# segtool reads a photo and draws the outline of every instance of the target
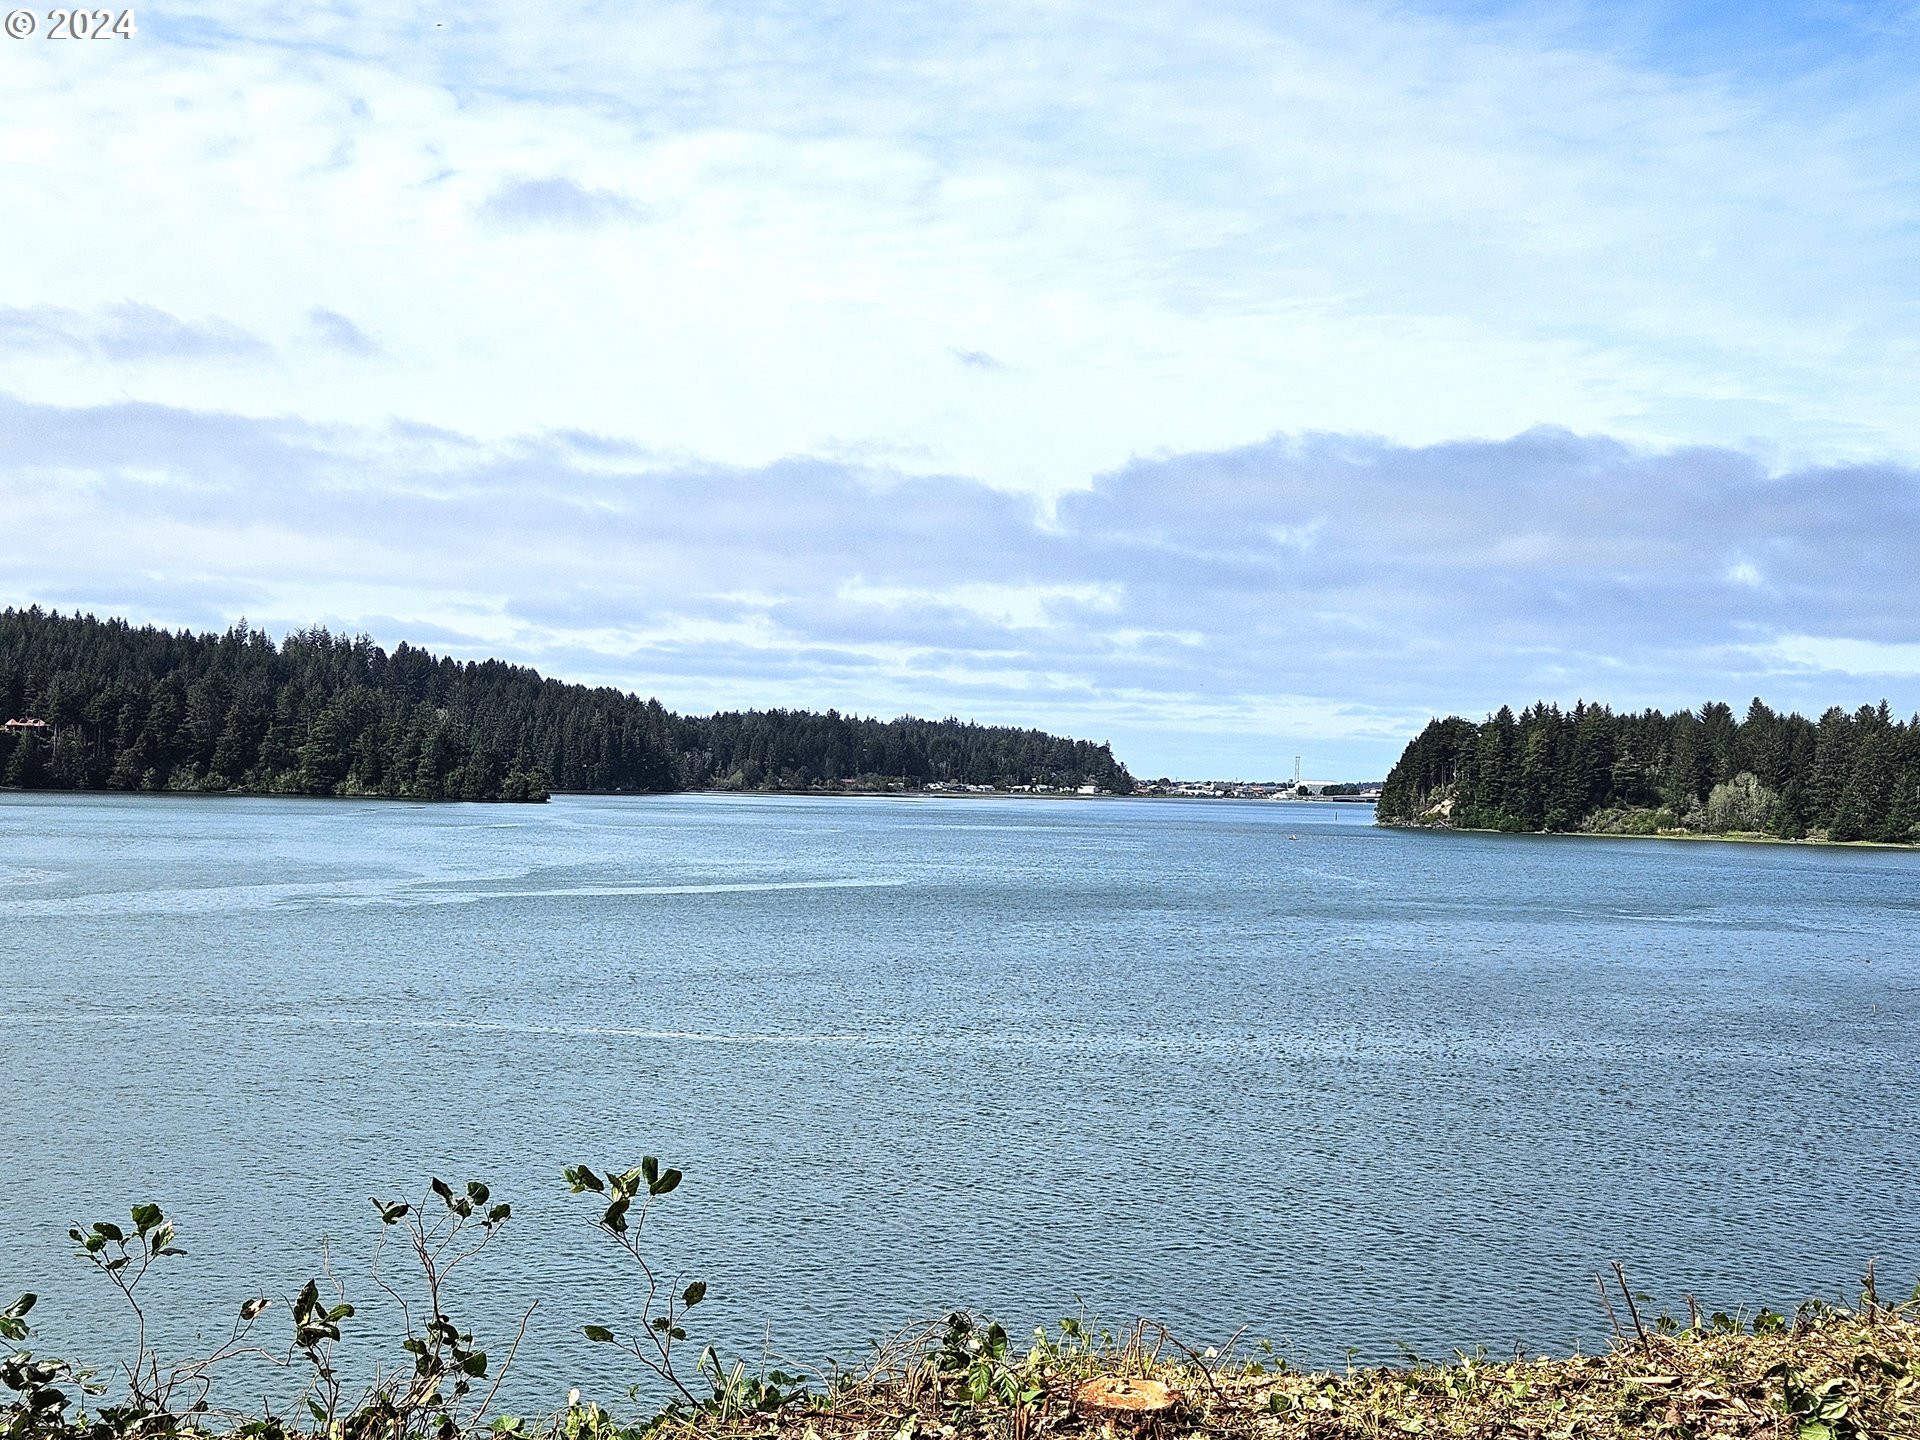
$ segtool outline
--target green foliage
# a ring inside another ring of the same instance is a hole
[[[1643,1327],[1641,1304],[1615,1266],[1632,1325],[1606,1355],[1503,1361],[1478,1350],[1438,1365],[1407,1352],[1405,1365],[1296,1373],[1266,1344],[1239,1360],[1234,1336],[1218,1350],[1191,1348],[1142,1320],[1121,1338],[1071,1318],[1018,1354],[1002,1324],[958,1312],[879,1347],[871,1365],[815,1392],[800,1375],[721,1362],[708,1346],[683,1384],[671,1348],[685,1339],[684,1318],[707,1298],[704,1282],[660,1277],[640,1242],[653,1206],[681,1189],[682,1173],[649,1156],[625,1170],[567,1169],[571,1192],[592,1198],[593,1224],[636,1260],[646,1288],[627,1330],[589,1324],[588,1339],[625,1349],[676,1393],[665,1410],[624,1418],[570,1393],[564,1411],[533,1423],[491,1414],[491,1401],[517,1350],[517,1337],[497,1364],[441,1305],[448,1277],[488,1246],[513,1215],[483,1182],[430,1180],[417,1200],[372,1200],[382,1237],[412,1259],[405,1276],[372,1275],[404,1316],[403,1365],[380,1369],[364,1390],[344,1394],[332,1358],[356,1313],[331,1275],[308,1281],[284,1306],[292,1327],[283,1346],[252,1339],[252,1327],[280,1303],[259,1296],[242,1303],[230,1337],[208,1356],[164,1366],[146,1346],[144,1320],[136,1357],[121,1368],[124,1394],[87,1411],[109,1388],[75,1364],[29,1353],[31,1293],[0,1308],[0,1440],[697,1440],[1040,1440],[1041,1436],[1190,1435],[1228,1440],[1353,1440],[1390,1435],[1550,1436],[1576,1440],[1645,1435],[1753,1440],[1868,1440],[1920,1434],[1920,1287],[1907,1305],[1882,1303],[1869,1265],[1856,1309],[1810,1301],[1789,1320],[1765,1310],[1751,1320],[1688,1305],[1688,1323],[1663,1314]],[[172,1221],[152,1203],[133,1206],[128,1218],[71,1227],[77,1254],[139,1313],[142,1279],[153,1266],[182,1257]],[[221,1410],[211,1403],[213,1369],[246,1354],[309,1376],[297,1410]],[[1089,1380],[1098,1396],[1150,1381],[1168,1409],[1124,1422],[1087,1399]]]
[[[382,1226],[382,1251],[389,1235],[397,1234],[411,1253],[426,1307],[417,1328],[414,1307],[382,1274],[376,1257],[374,1281],[401,1305],[407,1327],[400,1349],[411,1359],[411,1369],[381,1383],[351,1407],[351,1426],[366,1434],[439,1434],[478,1428],[496,1386],[476,1398],[477,1384],[489,1375],[489,1357],[443,1308],[444,1288],[454,1272],[485,1249],[511,1217],[511,1205],[492,1202],[488,1185],[471,1179],[460,1192],[436,1176],[418,1203],[371,1200]],[[295,1302],[296,1347],[310,1356],[338,1339],[337,1323],[355,1312],[350,1304],[322,1305],[316,1282],[310,1281]],[[305,1401],[311,1414],[330,1429],[341,1417],[341,1394],[330,1358],[315,1365],[315,1386]]]
[[[499,661],[458,662],[403,643],[389,653],[363,636],[335,636],[322,629],[293,632],[279,644],[241,622],[222,635],[178,633],[33,609],[0,611],[0,717],[47,720],[49,735],[0,734],[0,784],[38,788],[279,793],[518,801],[543,801],[551,790],[655,793],[695,787],[774,789],[915,788],[929,783],[1093,785],[1126,794],[1134,782],[1107,747],[1030,730],[903,717],[892,721],[784,710],[681,717],[629,693],[562,683]]]
[[[959,1400],[968,1406],[994,1402],[1015,1410],[1033,1405],[1044,1392],[1035,1379],[1041,1360],[1052,1357],[1046,1348],[1031,1352],[1025,1364],[1009,1359],[1009,1335],[998,1321],[981,1322],[963,1311],[949,1314],[935,1361],[942,1372],[960,1375]]]
[[[31,1330],[24,1317],[37,1304],[37,1295],[30,1292],[19,1296],[5,1309],[0,1311],[0,1341],[17,1342],[24,1340]]]
[[[1812,1380],[1790,1364],[1781,1363],[1766,1373],[1780,1384],[1782,1407],[1793,1421],[1797,1440],[1853,1440],[1862,1434],[1857,1415],[1860,1397],[1857,1387],[1847,1375]]]
[[[1742,771],[1733,777],[1714,786],[1705,802],[1705,828],[1712,833],[1742,832],[1747,833],[1764,833],[1771,823],[1778,800],[1776,793],[1764,785],[1749,771]]]
[[[623,1350],[678,1396],[668,1414],[685,1412],[722,1421],[777,1410],[801,1399],[808,1392],[804,1377],[776,1368],[750,1371],[743,1360],[726,1365],[712,1345],[702,1347],[690,1375],[681,1372],[677,1348],[688,1341],[687,1316],[708,1298],[707,1281],[661,1272],[645,1249],[644,1230],[655,1203],[679,1189],[684,1174],[648,1154],[635,1167],[599,1172],[584,1164],[566,1168],[563,1176],[573,1194],[592,1195],[606,1202],[593,1224],[619,1247],[635,1266],[642,1284],[638,1310],[625,1328],[599,1323],[585,1324],[581,1331],[589,1341]]]
[[[1796,714],[1777,714],[1756,698],[1740,720],[1726,704],[1712,703],[1695,712],[1622,714],[1582,702],[1566,713],[1542,701],[1517,716],[1505,707],[1479,725],[1458,717],[1432,721],[1404,752],[1384,785],[1376,816],[1384,824],[1441,825],[1509,831],[1571,830],[1628,835],[1681,831],[1920,843],[1920,717],[1897,723],[1884,703],[1849,713],[1831,708],[1816,723]]]
[[[250,1440],[275,1440],[315,1431],[339,1440],[441,1440],[480,1429],[499,1379],[487,1353],[447,1313],[441,1301],[448,1277],[487,1246],[512,1214],[509,1205],[492,1202],[487,1186],[475,1180],[460,1191],[435,1178],[420,1203],[373,1201],[384,1230],[371,1279],[397,1303],[405,1320],[401,1367],[380,1367],[372,1383],[348,1395],[333,1357],[356,1307],[311,1278],[285,1306],[292,1330],[283,1346],[256,1339],[256,1326],[276,1302],[260,1295],[242,1302],[227,1337],[207,1353],[169,1363],[150,1343],[142,1287],[154,1265],[185,1254],[165,1213],[151,1202],[132,1206],[129,1224],[107,1219],[69,1228],[76,1254],[116,1291],[135,1320],[134,1352],[117,1367],[118,1394],[91,1414],[73,1410],[75,1400],[107,1395],[110,1385],[69,1361],[38,1358],[24,1348],[34,1296],[23,1295],[0,1313],[0,1393],[0,1440],[102,1440],[219,1431]],[[214,1410],[215,1372],[243,1356],[306,1374],[298,1405],[311,1427],[266,1410],[246,1416]],[[383,1273],[380,1261],[389,1236],[398,1236],[415,1265],[411,1282]]]
[[[40,1358],[23,1346],[32,1331],[26,1318],[37,1302],[36,1295],[28,1291],[0,1310],[0,1440],[33,1440],[65,1431],[67,1411],[77,1394],[98,1392],[90,1374],[63,1360]]]
[[[589,1323],[582,1332],[592,1342],[612,1345],[633,1356],[644,1368],[671,1387],[685,1404],[696,1409],[711,1402],[698,1397],[678,1368],[674,1348],[689,1339],[685,1323],[690,1312],[707,1298],[707,1282],[682,1276],[668,1282],[645,1252],[643,1232],[655,1201],[677,1190],[683,1177],[681,1170],[662,1166],[656,1156],[647,1155],[635,1167],[600,1174],[584,1164],[566,1168],[564,1177],[573,1194],[593,1194],[608,1202],[594,1223],[634,1262],[645,1285],[638,1313],[624,1334],[607,1324]],[[725,1376],[710,1346],[696,1362],[696,1373],[710,1384],[717,1399],[725,1389]]]

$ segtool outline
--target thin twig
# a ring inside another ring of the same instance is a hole
[[[1609,1319],[1617,1345],[1624,1345],[1624,1336],[1618,1320],[1617,1313],[1613,1308],[1601,1274],[1595,1271],[1594,1280],[1598,1292]]]
[[[1199,1353],[1178,1338],[1167,1334],[1163,1331],[1163,1337],[1168,1339],[1186,1354],[1198,1370],[1209,1391],[1217,1401],[1221,1397],[1221,1393],[1214,1380],[1212,1369]]]
[[[494,1382],[482,1400],[470,1423],[472,1429],[478,1431],[484,1418],[517,1354],[532,1314],[540,1302],[536,1299],[526,1310],[520,1319],[516,1335],[505,1359],[495,1372]]]
[[[1623,1264],[1616,1260],[1611,1263],[1637,1333],[1647,1356],[1652,1359],[1653,1349],[1651,1341],[1641,1322],[1637,1307],[1626,1280]]]

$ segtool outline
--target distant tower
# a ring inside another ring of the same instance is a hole
[[[1297,791],[1300,783],[1301,773],[1301,756],[1295,755],[1295,768],[1294,787]]]

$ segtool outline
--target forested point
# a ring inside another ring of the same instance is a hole
[[[280,643],[242,621],[222,634],[177,632],[31,608],[0,613],[0,785],[39,789],[208,792],[525,801],[545,800],[551,792],[658,793],[701,788],[789,791],[916,790],[937,782],[1129,793],[1133,780],[1107,747],[1032,730],[905,717],[890,721],[780,709],[682,717],[630,693],[557,681],[502,661],[462,662],[402,643],[389,653],[363,635],[350,637],[315,628],[291,633]]]
[[[1895,722],[1886,706],[1827,710],[1817,722],[1771,710],[1756,697],[1741,720],[1724,702],[1677,713],[1616,714],[1604,706],[1579,703],[1569,712],[1540,702],[1516,717],[1506,706],[1479,725],[1459,717],[1433,721],[1407,748],[1386,781],[1375,815],[1382,824],[1516,831],[1578,831],[1621,834],[1746,834],[1792,839],[1920,844],[1920,717]]]

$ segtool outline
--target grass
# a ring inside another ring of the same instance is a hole
[[[1765,1314],[1750,1328],[1723,1316],[1625,1338],[1606,1355],[1499,1359],[1467,1354],[1446,1362],[1299,1374],[1262,1357],[1223,1359],[1187,1350],[1158,1328],[1141,1326],[1122,1339],[1039,1338],[1024,1355],[1011,1354],[983,1327],[939,1341],[926,1332],[885,1347],[869,1369],[826,1390],[760,1410],[714,1408],[655,1422],[655,1434],[689,1440],[1036,1440],[1040,1437],[1219,1437],[1223,1440],[1363,1440],[1409,1436],[1579,1440],[1668,1437],[1674,1440],[1916,1440],[1920,1435],[1920,1310],[1869,1302],[1854,1310],[1809,1305],[1791,1323]],[[1168,1383],[1181,1398],[1171,1411],[1136,1419],[1090,1411],[1075,1398],[1086,1381],[1109,1374],[1149,1376]],[[619,1428],[577,1409],[563,1426],[578,1440]]]
[[[539,1420],[419,1426],[356,1413],[330,1427],[268,1426],[216,1414],[151,1414],[135,1419],[32,1416],[0,1402],[0,1435],[21,1440],[176,1440],[197,1436],[242,1440],[762,1440],[1395,1440],[1410,1436],[1506,1440],[1920,1440],[1920,1302],[1882,1306],[1869,1291],[1855,1309],[1809,1304],[1790,1321],[1764,1312],[1747,1325],[1723,1314],[1643,1330],[1638,1317],[1605,1354],[1500,1358],[1464,1353],[1450,1361],[1311,1372],[1293,1371],[1266,1346],[1227,1356],[1187,1348],[1162,1327],[1140,1324],[1119,1338],[1067,1321],[1057,1337],[1040,1331],[1023,1350],[1000,1327],[962,1315],[894,1337],[859,1371],[833,1374],[818,1388],[802,1389],[794,1376],[712,1368],[712,1399],[634,1420],[572,1398],[566,1411]],[[1158,1413],[1118,1414],[1086,1403],[1088,1383],[1105,1377],[1156,1380],[1173,1392],[1174,1404]]]
[[[811,1378],[722,1362],[708,1347],[689,1365],[688,1317],[706,1298],[705,1282],[668,1282],[641,1241],[651,1206],[677,1189],[682,1173],[650,1156],[628,1171],[567,1168],[570,1191],[586,1197],[641,1279],[638,1309],[620,1329],[588,1323],[584,1338],[631,1356],[669,1408],[618,1414],[571,1396],[565,1411],[527,1420],[497,1418],[492,1405],[525,1333],[526,1316],[495,1364],[441,1306],[446,1278],[482,1254],[512,1214],[479,1180],[460,1189],[434,1178],[420,1202],[373,1200],[393,1261],[372,1279],[405,1316],[404,1362],[378,1365],[367,1389],[349,1394],[335,1359],[354,1306],[311,1280],[284,1308],[294,1330],[283,1348],[254,1330],[274,1300],[250,1298],[213,1354],[167,1364],[149,1342],[141,1285],[152,1266],[184,1253],[158,1204],[133,1205],[127,1226],[107,1220],[69,1230],[79,1257],[109,1281],[139,1325],[135,1349],[112,1373],[31,1353],[31,1293],[0,1309],[0,1440],[891,1440],[1394,1440],[1408,1436],[1496,1440],[1920,1440],[1920,1286],[1905,1304],[1881,1304],[1870,1265],[1851,1308],[1810,1301],[1790,1320],[1765,1311],[1746,1321],[1721,1313],[1645,1321],[1622,1266],[1613,1266],[1620,1308],[1596,1276],[1616,1341],[1604,1354],[1561,1356],[1458,1354],[1453,1360],[1299,1373],[1265,1345],[1198,1351],[1146,1321],[1119,1336],[1070,1319],[1019,1344],[999,1325],[959,1313],[894,1337],[858,1369]],[[284,1413],[213,1405],[213,1370],[247,1356],[305,1376],[298,1401]],[[409,1253],[419,1274],[409,1284],[392,1264]]]

